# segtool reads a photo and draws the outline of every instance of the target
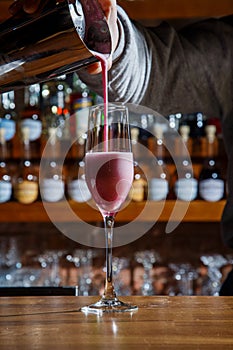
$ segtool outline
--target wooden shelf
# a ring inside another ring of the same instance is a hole
[[[118,4],[122,6],[126,11],[131,18],[139,20],[148,19],[152,20],[155,19],[166,19],[189,18],[212,17],[221,16],[233,13],[233,4],[232,0],[221,0],[223,1],[215,0],[165,0],[143,0],[119,0]]]
[[[220,221],[225,202],[224,200],[216,203],[208,202],[198,200],[191,202],[188,206],[188,203],[180,201],[167,200],[166,202],[155,202],[129,203],[123,210],[118,213],[116,220],[118,222],[126,222],[134,220],[140,222],[154,222],[158,221],[163,222],[171,221],[194,222],[218,222]],[[102,221],[101,215],[94,207],[93,203],[90,205],[86,203],[67,202],[50,203],[45,203],[45,208],[42,202],[36,202],[30,205],[25,205],[15,202],[10,202],[0,205],[1,210],[0,223],[19,222],[61,222],[79,222],[83,221],[90,222],[98,222]],[[172,215],[175,205],[176,207],[175,211]]]
[[[125,9],[131,18],[136,19],[167,19],[182,18],[205,17],[209,17],[220,16],[229,14],[233,13],[233,0],[165,0],[143,0],[119,0],[118,3],[120,5]],[[0,0],[0,22],[9,17],[8,6],[12,4],[13,0]]]

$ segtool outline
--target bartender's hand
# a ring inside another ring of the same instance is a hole
[[[109,28],[111,36],[112,42],[112,53],[114,52],[117,46],[119,37],[119,34],[117,22],[117,9],[116,0],[98,0],[104,12]],[[87,69],[90,74],[96,74],[101,72],[101,66],[99,62],[93,64],[88,66]],[[112,58],[111,54],[108,60],[108,70],[111,68],[112,64]]]
[[[117,11],[116,0],[98,0],[104,12],[108,24],[112,39],[112,52],[114,52],[118,42],[119,33],[117,23]],[[35,13],[39,8],[40,4],[46,0],[15,0],[9,8],[10,14],[14,15],[22,11],[26,13],[31,14]],[[101,66],[99,62],[87,66],[87,69],[90,74],[96,74],[101,72]],[[112,59],[111,54],[108,60],[108,69],[110,69],[112,65]],[[65,0],[58,0],[59,3]]]

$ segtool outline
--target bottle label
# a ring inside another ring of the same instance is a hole
[[[9,201],[11,197],[12,191],[12,186],[11,182],[5,181],[0,181],[0,203],[3,203]]]
[[[88,129],[88,108],[82,108],[84,109],[80,109],[75,113],[76,121],[76,134],[78,137],[78,138],[83,136],[83,134],[85,134]]]
[[[16,131],[16,124],[14,120],[12,120],[4,119],[0,118],[0,128],[4,128],[5,130],[5,140],[7,141],[11,140],[14,136]]]
[[[64,198],[64,190],[65,188],[64,181],[59,179],[60,180],[55,180],[51,178],[46,178],[48,179],[43,179],[43,180],[40,184],[40,191],[42,199],[48,202],[57,202]]]
[[[39,120],[35,120],[27,118],[21,121],[21,128],[23,128],[25,127],[29,129],[29,139],[30,141],[34,141],[41,137],[42,131],[42,122]]]
[[[19,202],[23,204],[30,204],[37,200],[38,196],[38,186],[37,182],[25,180],[25,181],[19,183],[15,186],[14,191],[14,195],[15,197],[18,201]]]
[[[73,104],[73,108],[74,110],[78,110],[88,107],[92,105],[92,99],[88,97],[81,97],[79,98],[75,100],[74,100]]]
[[[175,184],[175,188],[174,188],[177,199],[185,201],[193,201],[197,196],[198,182],[197,180],[193,178],[189,179],[181,178],[183,179],[178,179]]]
[[[71,199],[77,202],[85,202],[91,199],[91,194],[89,190],[85,180],[79,179],[75,180],[74,180],[69,183],[68,184],[68,194]]]
[[[149,199],[154,201],[158,201],[166,199],[167,195],[169,190],[168,181],[164,179],[154,178],[150,180],[148,186],[148,195]]]
[[[201,180],[199,184],[199,189],[200,197],[205,200],[207,201],[214,202],[218,201],[222,199],[224,195],[224,181],[220,179],[204,179],[206,180]]]
[[[129,193],[129,198],[133,200],[133,201],[140,202],[144,200],[145,192],[145,181],[142,179],[138,179],[140,180],[135,180],[133,183],[133,185]]]

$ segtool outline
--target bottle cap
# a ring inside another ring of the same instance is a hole
[[[131,135],[132,141],[138,141],[139,133],[139,129],[135,127],[131,129]]]
[[[30,138],[30,131],[29,127],[23,126],[22,126],[21,130],[22,138],[25,143],[29,142]]]
[[[189,138],[190,128],[188,125],[181,125],[180,128],[180,134],[183,140],[183,141],[187,142],[188,138]]]
[[[154,126],[154,133],[157,139],[163,139],[163,132],[164,134],[163,128],[160,124],[156,123]]]
[[[213,142],[215,138],[216,134],[216,126],[214,125],[207,125],[205,129],[206,135],[207,138],[209,142]]]

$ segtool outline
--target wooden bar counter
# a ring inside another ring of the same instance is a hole
[[[80,307],[97,300],[97,297],[49,296],[37,297],[0,297],[0,349],[4,350],[13,349],[27,350],[38,349],[49,350],[60,349],[64,350],[69,349],[172,349],[180,350],[197,349],[233,349],[233,297],[210,297],[194,296],[188,297],[184,296],[178,297],[157,296],[151,297],[122,297],[122,299],[137,304],[139,308],[134,314],[125,313],[103,314],[103,316],[87,315],[80,312]]]

